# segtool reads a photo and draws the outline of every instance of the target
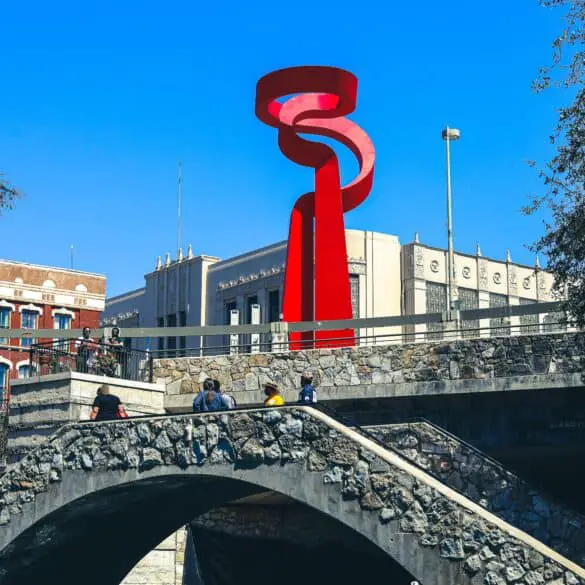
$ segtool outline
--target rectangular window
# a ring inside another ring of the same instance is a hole
[[[7,329],[10,327],[10,323],[11,309],[8,307],[0,307],[0,329]],[[0,337],[0,343],[7,344],[9,343],[9,339],[7,338]]]
[[[71,330],[71,316],[66,314],[56,314],[54,318],[54,329],[59,330]],[[65,338],[58,338],[57,347],[60,351],[69,351],[69,347]]]
[[[177,340],[176,336],[167,336],[167,357],[176,357]],[[177,314],[171,314],[167,316],[167,327],[177,327]]]
[[[38,321],[38,313],[35,311],[23,310],[21,314],[21,329],[37,329]],[[34,342],[35,344],[35,339],[30,337],[22,337],[21,340],[21,347],[30,347]]]
[[[165,342],[165,338],[163,337],[159,337],[158,340],[158,345],[159,355],[160,357],[164,357]],[[164,317],[163,319],[162,317],[157,319],[157,327],[162,328],[164,327]]]
[[[567,331],[566,315],[562,312],[555,312],[547,314],[543,317],[543,332],[547,333],[562,332]]]
[[[31,367],[28,363],[27,365],[23,365],[18,368],[18,378],[20,379],[24,379],[32,377],[35,373],[35,371],[34,366],[31,370]]]
[[[4,401],[7,394],[7,390],[9,375],[9,369],[8,364],[0,363],[0,403]]]
[[[491,336],[508,336],[510,333],[510,329],[507,323],[507,319],[498,317],[490,319],[490,332]],[[489,293],[489,308],[504,307],[508,305],[508,296],[495,293]]]
[[[186,355],[186,345],[187,337],[183,335],[179,337],[180,352],[179,353],[180,356],[185,357]],[[186,327],[187,321],[187,316],[186,311],[179,311],[179,327]]]
[[[268,306],[268,319],[270,323],[276,322],[280,321],[280,289],[269,291]]]
[[[461,311],[466,310],[479,309],[479,304],[478,291],[476,290],[464,288],[458,288],[458,296],[460,309]],[[479,337],[479,320],[461,320],[462,338],[468,338]]]
[[[426,284],[426,313],[443,313],[446,309],[447,298],[446,289],[446,285],[438,283],[428,282]],[[439,340],[443,338],[443,323],[427,323],[426,326],[427,331],[426,338],[428,340]]]
[[[247,312],[246,319],[247,317],[246,323],[249,324],[251,323],[251,310],[252,305],[257,304],[258,300],[257,296],[253,295],[255,296],[251,296],[247,297]]]
[[[229,301],[231,302],[226,302],[224,305],[224,324],[226,325],[230,325],[231,323],[231,311],[237,309],[237,305],[236,301]]]
[[[520,334],[539,333],[539,317],[537,313],[532,315],[521,315],[519,320],[521,326],[520,330]],[[536,304],[535,300],[523,298],[519,298],[519,305],[529,305]]]

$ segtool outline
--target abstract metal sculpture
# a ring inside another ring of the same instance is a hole
[[[256,115],[262,122],[279,129],[278,142],[281,150],[292,162],[315,169],[315,190],[300,196],[291,213],[283,302],[283,319],[287,322],[352,319],[352,309],[343,214],[358,206],[368,195],[372,186],[375,155],[373,145],[365,132],[345,116],[356,108],[357,78],[352,74],[339,68],[316,66],[303,66],[284,69],[272,72],[258,80],[256,98]],[[319,135],[338,140],[352,151],[359,163],[359,175],[345,187],[340,185],[339,163],[334,151],[327,145],[300,138],[300,133]],[[316,347],[346,346],[355,344],[353,328],[333,331],[317,331],[314,338]],[[290,334],[291,349],[311,347],[313,343],[312,332]],[[291,95],[284,103],[277,100]]]

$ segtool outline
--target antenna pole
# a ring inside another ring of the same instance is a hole
[[[74,265],[74,247],[72,243],[70,246],[70,259],[71,269],[73,269]]]
[[[178,183],[177,187],[178,211],[177,222],[178,220],[177,229],[177,254],[181,247],[181,189],[182,175],[181,177],[182,164],[180,160],[178,163]]]

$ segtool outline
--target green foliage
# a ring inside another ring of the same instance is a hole
[[[0,173],[0,217],[4,211],[12,209],[14,206],[15,200],[21,196],[20,192],[16,188],[12,187],[9,183],[5,181],[2,175]]]
[[[535,91],[540,92],[552,86],[568,89],[573,101],[559,110],[559,118],[554,132],[550,139],[555,148],[555,155],[539,173],[545,186],[544,193],[534,198],[524,212],[530,214],[544,207],[549,209],[551,219],[545,223],[545,235],[535,242],[533,249],[546,255],[548,259],[548,267],[555,276],[555,293],[566,295],[565,308],[578,325],[585,326],[585,83],[585,0],[538,0],[543,7],[562,9],[565,25],[563,31],[552,43],[553,55],[551,65],[542,68],[534,85]]]

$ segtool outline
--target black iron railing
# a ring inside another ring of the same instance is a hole
[[[153,383],[153,363],[152,356],[149,352],[129,349],[125,346],[99,342],[64,339],[33,344],[30,349],[30,376],[40,376],[65,372],[76,372],[129,380]]]

